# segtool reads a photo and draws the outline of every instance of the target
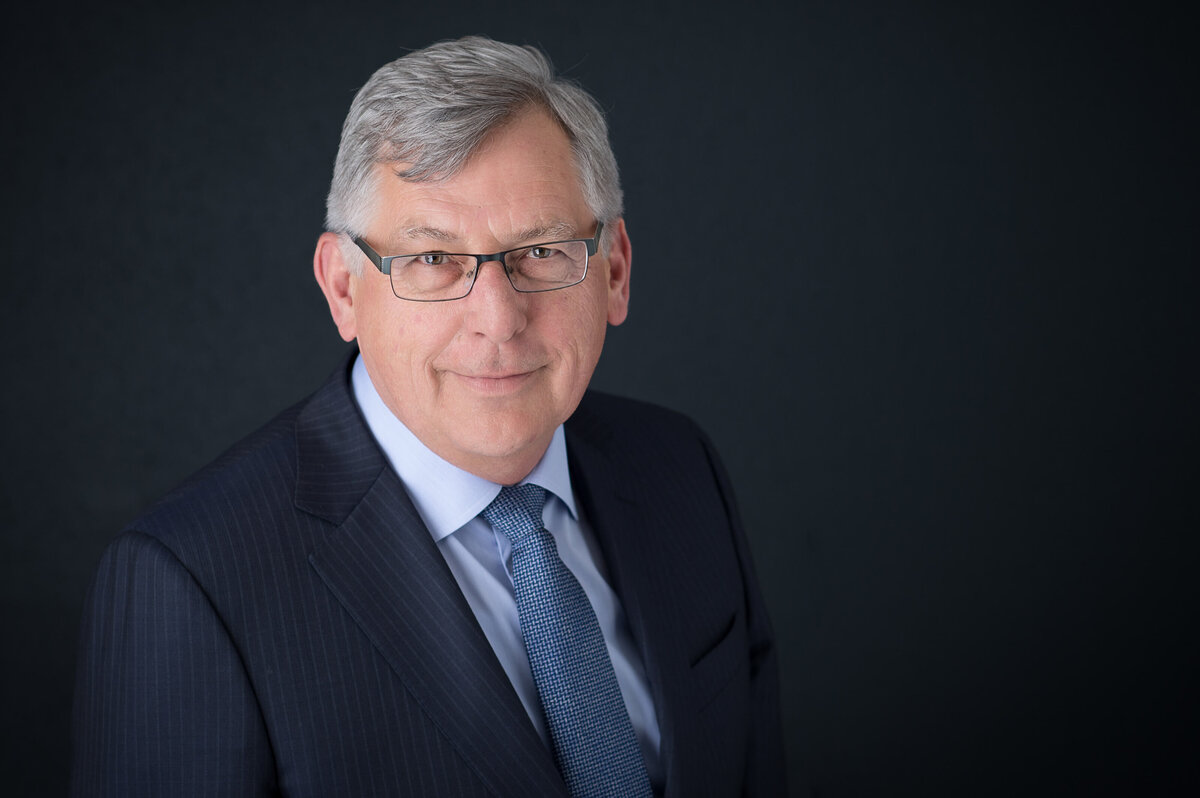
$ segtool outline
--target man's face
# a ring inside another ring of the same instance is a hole
[[[607,323],[621,324],[627,312],[630,250],[623,223],[616,221],[611,251],[591,257],[585,281],[577,285],[547,293],[523,294],[512,289],[499,262],[484,263],[469,296],[455,301],[426,303],[401,300],[393,294],[388,277],[367,263],[360,277],[341,275],[346,287],[340,309],[321,275],[321,249],[318,245],[318,275],[344,338],[357,338],[368,373],[385,403],[429,448],[457,466],[494,481],[511,484],[523,478],[541,458],[555,430],[576,408],[600,356]],[[442,182],[408,182],[396,177],[392,166],[380,165],[376,212],[363,238],[380,253],[451,252],[490,253],[544,241],[592,237],[597,224],[584,199],[567,135],[547,114],[531,110],[494,133],[457,176]]]

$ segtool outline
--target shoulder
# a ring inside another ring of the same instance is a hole
[[[297,529],[317,520],[303,510],[303,499],[327,484],[356,486],[373,478],[369,468],[375,461],[362,455],[364,430],[354,433],[362,426],[349,389],[349,361],[345,362],[312,394],[279,414],[231,447],[152,505],[126,528],[156,539],[183,559],[220,550],[277,545],[281,540],[295,538]]]
[[[643,473],[649,478],[657,478],[668,472],[709,477],[724,481],[723,467],[709,437],[699,425],[685,414],[655,404],[590,390],[566,425],[569,445],[603,454],[604,462],[628,475]]]
[[[358,414],[349,387],[349,364],[343,364],[315,393],[282,412],[259,429],[241,440],[155,503],[129,527],[161,540],[173,549],[196,537],[232,530],[243,536],[264,536],[281,525],[295,525],[301,516],[321,516],[321,499],[333,486],[346,493],[349,504],[377,476],[382,460]]]
[[[200,530],[230,525],[252,505],[260,518],[274,505],[290,504],[297,473],[296,420],[304,406],[303,402],[286,410],[259,429],[230,447],[213,461],[190,476],[147,508],[128,528],[159,539],[174,550],[179,540]]]
[[[679,412],[651,403],[597,391],[588,391],[566,426],[575,434],[589,439],[604,440],[618,439],[627,440],[642,440],[661,443],[671,440],[694,439],[706,439],[704,432],[691,418]]]

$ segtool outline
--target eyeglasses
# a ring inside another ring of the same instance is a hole
[[[381,256],[360,237],[354,237],[353,241],[383,274],[389,275],[393,292],[398,298],[411,301],[432,302],[461,299],[469,294],[483,264],[490,261],[500,262],[512,287],[520,293],[536,293],[557,290],[575,285],[585,280],[589,258],[597,252],[603,224],[598,221],[595,234],[592,238],[539,243],[492,254],[469,254],[430,252],[405,255]]]

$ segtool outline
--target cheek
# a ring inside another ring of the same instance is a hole
[[[391,297],[391,304],[376,308],[371,317],[369,331],[364,330],[363,338],[369,337],[369,346],[364,346],[360,338],[360,348],[370,348],[395,379],[406,384],[418,385],[435,374],[435,365],[442,354],[452,348],[457,326],[425,307],[410,307],[401,300]],[[404,307],[396,307],[394,303],[402,303]]]
[[[408,325],[393,303],[401,301],[390,295],[381,296],[379,292],[375,291],[361,295],[356,308],[359,332],[358,345],[364,355],[376,365],[376,373],[387,373],[392,381],[401,369],[406,352],[404,342]]]
[[[571,353],[574,367],[586,373],[576,374],[576,379],[588,380],[600,353],[607,327],[606,309],[601,298],[591,292],[585,297],[564,309],[564,313],[556,317],[557,335],[562,347]]]

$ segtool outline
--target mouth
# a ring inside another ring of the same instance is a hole
[[[502,396],[518,392],[533,378],[537,370],[527,372],[466,374],[457,372],[449,372],[456,380],[469,389],[477,393],[489,396]]]

